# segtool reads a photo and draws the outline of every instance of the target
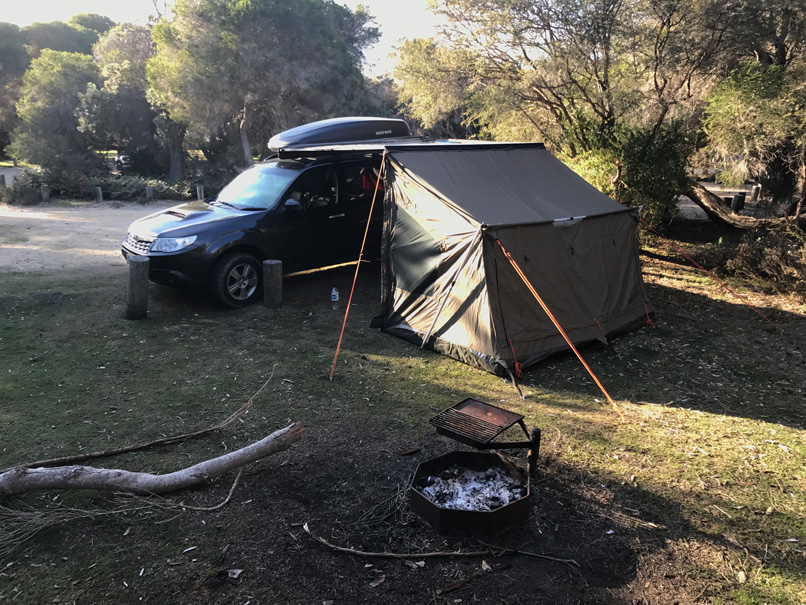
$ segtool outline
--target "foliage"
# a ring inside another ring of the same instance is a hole
[[[761,179],[765,186],[773,192],[775,198],[792,196],[795,176],[803,162],[802,145],[806,144],[806,88],[803,84],[803,67],[799,65],[786,68],[779,65],[767,65],[757,62],[746,62],[718,85],[708,100],[704,125],[708,133],[709,153],[720,164],[719,180],[734,187],[748,179]]]
[[[574,158],[563,158],[578,174],[598,189],[624,205],[636,208],[642,207],[642,219],[654,226],[675,214],[679,192],[684,189],[688,181],[685,161],[686,139],[673,125],[654,132],[647,128],[636,127],[632,128],[622,127],[615,132],[609,146],[586,152]]]
[[[215,0],[177,0],[172,21],[161,21],[154,28],[153,36],[157,46],[157,55],[148,62],[148,79],[159,100],[175,122],[189,125],[199,139],[224,139],[230,146],[240,138],[243,149],[241,163],[249,163],[253,154],[274,132],[302,122],[347,112],[358,103],[364,93],[363,80],[358,68],[364,47],[377,38],[377,30],[370,26],[371,18],[362,10],[354,12],[337,4],[320,0],[306,0],[290,3],[279,0],[246,0],[224,4]],[[252,150],[250,141],[262,141]]]
[[[5,157],[4,147],[10,142],[9,134],[17,125],[17,118],[15,108],[16,103],[19,98],[23,75],[29,65],[30,59],[24,45],[24,35],[18,26],[8,23],[0,23],[0,158]]]
[[[747,279],[767,281],[778,292],[792,292],[806,297],[806,238],[801,230],[785,229],[778,232],[751,232],[744,234],[741,242],[733,256],[725,262],[725,269],[728,274]]]
[[[140,176],[130,175],[109,175],[100,177],[96,177],[90,180],[90,187],[101,187],[104,199],[128,201],[141,201],[146,199],[146,187],[152,187],[154,199],[190,199],[195,192],[191,193],[191,186],[187,183],[179,183],[169,184],[159,179],[151,179]]]
[[[87,89],[87,83],[97,83],[100,77],[91,56],[74,53],[60,52],[45,49],[40,56],[32,61],[31,66],[24,76],[21,101],[16,106],[21,123],[12,134],[12,141],[9,148],[13,157],[39,165],[50,174],[49,178],[54,181],[69,179],[73,173],[87,174],[97,166],[97,162],[90,148],[90,141],[77,129],[78,121],[75,114],[81,92]]]
[[[111,29],[94,45],[93,54],[104,81],[102,88],[90,83],[86,91],[79,96],[81,101],[76,113],[79,120],[78,128],[92,139],[93,147],[103,149],[115,149],[130,156],[131,161],[127,172],[149,176],[158,176],[168,173],[167,143],[160,135],[156,120],[160,111],[152,106],[147,96],[146,62],[154,53],[150,27],[124,24]]]
[[[46,49],[57,51],[90,55],[92,51],[92,46],[97,40],[100,34],[96,31],[79,25],[73,25],[62,22],[55,21],[48,23],[34,23],[23,28],[28,52],[32,58],[36,58]]]
[[[99,37],[115,26],[115,22],[103,15],[91,13],[80,13],[71,17],[67,22],[67,24],[77,29],[83,29],[95,32]]]

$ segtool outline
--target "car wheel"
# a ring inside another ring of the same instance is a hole
[[[221,303],[227,307],[234,308],[242,307],[253,303],[258,300],[262,293],[262,281],[261,266],[257,259],[247,253],[235,253],[223,257],[216,266],[212,284],[214,293]]]

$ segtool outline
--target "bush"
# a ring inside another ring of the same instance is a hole
[[[146,197],[145,186],[152,186],[154,199],[191,199],[195,194],[195,186],[185,182],[170,184],[157,179],[149,179],[137,176],[119,176],[113,175],[90,177],[80,174],[70,176],[43,170],[39,168],[25,168],[17,178],[15,187],[0,188],[0,202],[12,204],[27,205],[38,204],[41,200],[41,185],[46,184],[50,189],[51,198],[64,198],[94,199],[94,188],[101,187],[105,200],[136,201],[144,201]]]
[[[41,185],[45,183],[42,171],[37,168],[26,168],[17,176],[13,186],[4,188],[5,190],[0,189],[0,201],[10,204],[26,205],[32,205],[41,202]]]
[[[192,186],[186,182],[170,184],[158,179],[149,179],[139,176],[119,175],[110,175],[92,179],[90,185],[90,193],[94,187],[101,187],[104,199],[126,201],[142,201],[146,199],[145,190],[147,186],[152,187],[154,199],[188,199],[193,197]]]
[[[685,188],[689,180],[686,172],[685,155],[686,137],[674,126],[662,128],[657,132],[641,127],[619,126],[610,139],[601,138],[600,147],[567,161],[570,167],[598,189],[624,205],[636,208],[643,207],[641,218],[652,225],[657,225],[665,218],[673,216],[676,211],[678,196]],[[613,181],[618,172],[617,161],[622,162],[620,179]]]

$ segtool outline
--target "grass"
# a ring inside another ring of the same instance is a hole
[[[627,417],[622,424],[577,360],[559,355],[529,370],[523,380],[524,400],[503,380],[366,327],[376,308],[377,285],[372,277],[362,275],[333,383],[327,380],[342,318],[328,307],[331,286],[349,291],[350,268],[287,280],[284,308],[270,311],[258,306],[234,312],[220,310],[195,294],[152,287],[148,321],[124,321],[125,275],[115,273],[104,279],[82,274],[2,274],[0,341],[0,426],[4,426],[0,467],[67,454],[112,448],[206,427],[228,417],[271,375],[270,385],[239,425],[213,438],[98,462],[102,464],[162,473],[248,443],[295,419],[306,422],[306,453],[284,459],[300,466],[315,448],[346,448],[378,459],[392,451],[434,440],[427,419],[450,404],[470,396],[521,412],[528,424],[543,427],[545,472],[569,477],[568,490],[608,511],[623,510],[658,528],[660,546],[645,551],[646,557],[668,557],[661,571],[646,568],[620,598],[634,598],[645,576],[658,583],[671,573],[702,589],[712,603],[794,603],[806,601],[806,436],[803,419],[805,317],[772,307],[778,299],[750,291],[756,303],[787,331],[781,336],[745,307],[722,295],[716,285],[673,262],[645,258],[645,269],[651,297],[658,309],[657,325],[617,338],[611,350],[584,349],[583,353]],[[124,551],[103,530],[84,525],[79,530],[117,555],[98,566],[119,585],[126,569],[140,569],[147,548],[161,561],[177,557],[177,547],[220,543],[238,518],[228,517],[189,535],[170,525],[130,521],[141,535]],[[15,580],[0,577],[0,599],[13,596],[15,587],[25,593],[17,602],[45,602],[78,594],[70,585],[89,561],[77,553],[49,549],[36,540],[4,562],[27,566]],[[29,495],[24,502],[37,507],[56,497],[75,506],[98,506],[97,495]],[[102,601],[99,585],[89,583],[83,600]],[[187,497],[221,499],[221,487],[212,497],[199,490]],[[123,531],[113,521],[97,522],[115,532]]]

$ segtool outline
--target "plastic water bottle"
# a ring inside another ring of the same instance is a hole
[[[331,303],[332,309],[337,310],[340,308],[339,299],[339,294],[338,290],[334,286],[331,293]]]

